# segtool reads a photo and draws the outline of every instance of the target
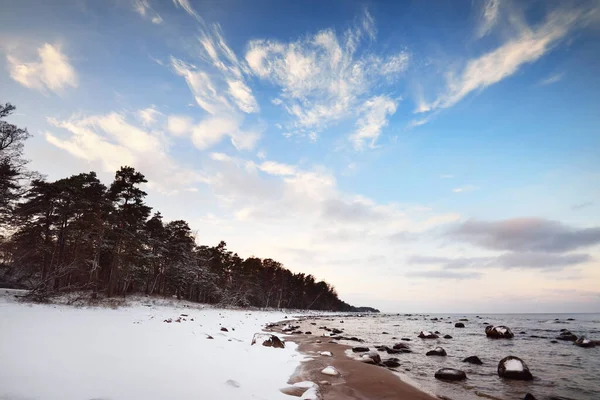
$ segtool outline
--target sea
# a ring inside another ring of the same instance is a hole
[[[385,345],[391,347],[405,337],[412,340],[402,342],[409,345],[413,353],[388,355],[384,352],[379,354],[384,358],[394,357],[399,358],[401,364],[396,373],[404,380],[436,396],[454,400],[478,400],[483,399],[512,400],[523,399],[526,393],[531,393],[537,400],[600,400],[600,346],[593,348],[581,348],[568,341],[550,342],[560,334],[560,329],[567,329],[577,336],[583,335],[592,340],[600,340],[600,314],[481,314],[477,315],[441,314],[366,314],[360,317],[352,316],[322,322],[330,328],[344,328],[344,336],[355,336],[364,340],[361,346]],[[526,363],[534,377],[534,381],[513,381],[500,378],[497,373],[499,360],[510,355],[519,357]],[[459,369],[466,372],[468,379],[460,382],[446,382],[435,379],[434,374],[437,370],[446,367]],[[515,335],[513,339],[490,339],[485,336],[485,324],[508,326]],[[421,339],[417,337],[420,331],[440,332],[439,339]],[[446,350],[447,356],[425,356],[425,352],[439,346]],[[473,365],[461,361],[468,356],[478,356],[484,365]],[[462,319],[466,328],[455,328],[455,323]],[[453,339],[442,339],[445,334],[451,335]]]

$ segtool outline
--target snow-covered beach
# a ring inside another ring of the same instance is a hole
[[[129,300],[127,305],[116,309],[97,307],[76,307],[64,305],[46,305],[21,303],[14,299],[13,291],[0,289],[0,400],[21,400],[38,399],[49,400],[118,399],[291,399],[281,391],[304,357],[296,351],[295,343],[287,342],[284,350],[251,345],[252,336],[267,323],[282,320],[289,315],[282,312],[220,309],[193,303],[148,299]]]

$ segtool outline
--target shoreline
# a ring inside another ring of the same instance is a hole
[[[336,342],[332,343],[330,337],[312,334],[288,334],[282,331],[281,326],[290,323],[312,322],[320,319],[312,317],[302,318],[295,320],[287,320],[276,322],[277,326],[266,328],[265,332],[281,334],[286,342],[294,342],[297,346],[296,350],[305,357],[287,382],[291,385],[300,382],[310,381],[318,384],[322,400],[342,400],[346,399],[367,400],[389,400],[401,398],[407,400],[438,400],[440,399],[405,381],[391,370],[385,367],[369,364],[348,356],[346,352],[352,349],[352,346]],[[321,373],[321,369],[331,366],[340,372],[340,376],[329,376]],[[323,351],[330,351],[333,356],[320,356]],[[294,393],[282,391],[288,395]]]

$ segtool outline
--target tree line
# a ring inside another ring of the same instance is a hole
[[[340,300],[333,286],[303,273],[293,273],[273,259],[252,257],[244,259],[228,249],[224,240],[215,246],[199,245],[192,230],[185,220],[164,221],[162,215],[146,204],[146,193],[141,188],[147,181],[142,173],[129,166],[120,167],[111,185],[105,186],[93,171],[51,181],[27,170],[23,152],[24,143],[30,136],[26,130],[4,121],[16,108],[8,103],[0,106],[0,284],[28,287],[34,299],[42,300],[51,295],[68,291],[90,291],[92,298],[140,293],[148,295],[171,296],[197,302],[224,305],[346,311],[371,310],[367,308],[356,308]]]

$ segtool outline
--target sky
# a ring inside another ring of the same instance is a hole
[[[394,312],[600,312],[600,146],[600,3],[596,1],[335,1],[318,1],[74,0],[40,1],[8,0],[0,12],[0,100],[18,106],[9,120],[34,134],[25,147],[30,166],[51,180],[93,170],[108,185],[121,165],[131,165],[147,176],[147,202],[168,220],[187,219],[200,244],[216,245],[222,239],[242,257],[274,258],[294,272],[303,272],[332,283],[344,301]]]

